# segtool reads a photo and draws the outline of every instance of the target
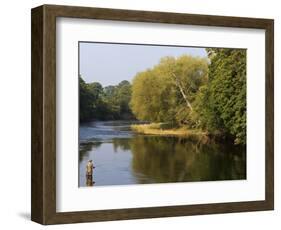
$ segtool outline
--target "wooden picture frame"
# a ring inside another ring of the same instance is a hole
[[[49,5],[45,5],[32,9],[32,123],[32,161],[31,195],[32,199],[31,210],[31,220],[43,224],[56,224],[84,222],[163,217],[191,215],[223,213],[268,210],[274,210],[274,72],[274,21],[270,19],[264,19],[199,15],[172,13],[137,11],[110,9],[82,7]],[[265,179],[265,200],[257,201],[222,203],[156,207],[88,211],[70,212],[56,212],[56,21],[56,17],[66,17],[91,19],[114,20],[137,22],[162,23],[195,25],[263,29],[266,35],[265,67],[266,87],[266,120]]]

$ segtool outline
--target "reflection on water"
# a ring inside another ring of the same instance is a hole
[[[177,182],[204,181],[246,179],[246,154],[245,147],[240,147],[229,144],[222,144],[214,143],[204,144],[174,137],[147,136],[141,135],[135,135],[128,129],[129,125],[103,123],[107,130],[106,135],[104,132],[100,134],[98,139],[88,134],[88,139],[80,138],[79,171],[80,169],[79,182],[79,186],[89,186],[94,180],[94,186],[103,185],[114,185],[137,184],[154,183]],[[92,159],[95,167],[93,177],[90,181],[85,175],[86,164],[89,159]],[[110,130],[117,131],[117,136],[113,136]],[[123,129],[126,134],[118,132],[119,129]]]

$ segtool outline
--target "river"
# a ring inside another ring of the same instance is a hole
[[[123,121],[99,121],[80,124],[79,133],[80,140],[79,159],[79,186],[82,187],[91,185],[87,179],[86,174],[86,165],[89,159],[93,160],[94,165],[93,176],[94,186],[158,183],[188,182],[203,181],[232,180],[246,179],[246,152],[245,147],[235,146],[231,144],[213,143],[204,144],[199,142],[195,142],[184,138],[157,136],[137,134],[130,130],[130,125],[137,122]]]

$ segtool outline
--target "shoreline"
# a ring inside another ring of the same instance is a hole
[[[183,127],[175,128],[164,128],[160,127],[164,124],[160,123],[151,123],[149,124],[137,124],[131,125],[131,128],[134,132],[147,135],[151,135],[170,136],[181,137],[198,140],[204,138],[208,138],[208,132],[196,129],[188,129]]]

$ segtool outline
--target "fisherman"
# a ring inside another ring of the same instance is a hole
[[[88,162],[86,166],[86,176],[88,177],[92,177],[93,175],[93,169],[95,168],[93,164],[92,160],[88,160]]]

